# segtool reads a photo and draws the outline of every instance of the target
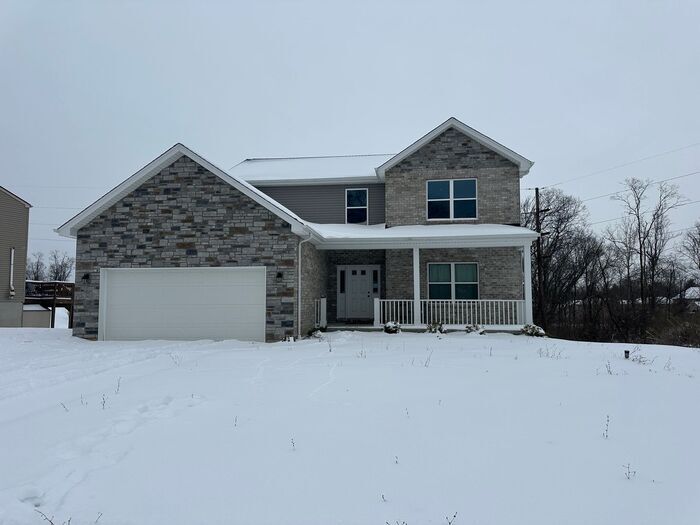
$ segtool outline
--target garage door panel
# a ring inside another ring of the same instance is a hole
[[[235,304],[239,305],[264,304],[265,298],[259,293],[260,283],[249,283],[238,285],[214,285],[204,286],[163,284],[146,286],[129,284],[115,285],[110,284],[110,305],[114,306],[121,305],[133,305],[136,299],[140,304],[152,306],[173,303],[178,304],[183,295],[189,297],[190,304],[210,305],[228,305]]]
[[[203,339],[232,339],[264,341],[265,331],[266,276],[264,267],[243,267],[239,268],[220,267],[216,268],[112,269],[101,269],[99,338],[124,340],[157,339],[188,340]]]

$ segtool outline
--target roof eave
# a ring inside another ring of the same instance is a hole
[[[10,197],[16,200],[22,204],[28,209],[32,207],[32,205],[17,195],[5,188],[1,186],[0,187],[0,191],[1,191],[6,194]]]
[[[336,177],[323,178],[303,179],[248,179],[245,181],[256,187],[285,186],[300,186],[323,185],[348,184],[369,184],[381,182],[377,176],[368,175],[370,176],[358,176]]]
[[[507,247],[518,247],[529,246],[539,236],[535,231],[530,234],[525,234],[505,236],[506,235],[457,236],[430,238],[422,237],[399,237],[391,239],[383,238],[322,238],[317,248],[324,250],[357,249],[386,249],[409,248],[472,248]]]

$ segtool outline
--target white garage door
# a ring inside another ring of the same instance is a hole
[[[265,304],[266,294],[265,267],[244,267],[228,268],[209,268],[100,269],[99,338],[106,340],[131,340],[154,339],[185,340],[208,339],[232,339],[265,341]]]

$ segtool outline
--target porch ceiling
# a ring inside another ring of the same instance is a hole
[[[343,224],[328,224],[306,223],[313,232],[313,242],[318,249],[326,250],[343,249],[386,249],[409,248],[441,248],[460,247],[467,248],[490,247],[528,246],[538,237],[537,233],[527,228],[497,224],[445,224],[398,226],[386,228],[385,224],[371,225]]]

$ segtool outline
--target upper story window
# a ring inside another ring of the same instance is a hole
[[[345,195],[346,201],[346,223],[363,224],[368,224],[368,190],[364,188],[362,189],[346,189]]]
[[[427,181],[427,220],[433,220],[477,219],[477,179],[457,179],[455,180],[435,180]]]

